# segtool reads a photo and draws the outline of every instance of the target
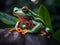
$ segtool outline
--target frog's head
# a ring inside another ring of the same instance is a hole
[[[13,14],[16,16],[18,16],[18,13],[20,15],[31,16],[33,15],[30,13],[28,8],[26,7],[19,8],[15,7],[13,10]]]

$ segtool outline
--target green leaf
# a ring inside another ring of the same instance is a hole
[[[51,29],[50,32],[53,32],[51,23],[50,16],[50,15],[47,9],[44,5],[41,5],[39,8],[39,10],[38,14],[41,18],[41,20],[42,18],[45,23],[46,27],[50,28]]]
[[[8,25],[15,25],[18,20],[17,18],[9,14],[3,13],[5,12],[0,12],[0,20],[4,23]]]
[[[57,30],[53,36],[60,44],[60,29],[58,30]]]

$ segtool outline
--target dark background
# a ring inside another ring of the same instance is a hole
[[[48,10],[50,14],[53,28],[54,32],[54,33],[60,29],[60,21],[59,23],[60,19],[60,0],[39,0],[38,4],[34,4],[34,3],[30,1],[32,0],[0,0],[0,12],[5,12],[9,14],[12,14],[12,11],[14,7],[20,7],[27,6],[32,10],[37,13],[38,13],[38,9],[41,4],[45,4],[44,5]],[[52,43],[55,43],[58,45],[58,41],[56,41],[52,36],[51,42],[50,40],[51,44],[52,45]],[[1,26],[1,21],[0,24]],[[36,10],[37,10],[37,11],[36,12]],[[54,45],[55,44],[53,44],[53,45]]]

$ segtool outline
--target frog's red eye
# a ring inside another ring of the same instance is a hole
[[[28,8],[27,7],[23,7],[22,9],[24,12],[28,12]]]

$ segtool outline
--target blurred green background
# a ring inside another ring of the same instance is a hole
[[[38,0],[38,4],[37,2],[36,4],[37,0],[34,4],[31,0],[0,0],[0,12],[5,12],[5,13],[13,15],[12,14],[13,8],[16,7],[20,7],[18,8],[25,6],[27,6],[36,13],[38,13],[38,10],[41,4],[42,4],[46,7],[49,12],[49,14],[51,17],[52,24],[53,30],[53,35],[54,39],[56,39],[59,44],[60,42],[60,21],[59,23],[60,19],[60,0]],[[0,28],[4,28],[8,26],[8,25],[5,24],[0,21]]]

